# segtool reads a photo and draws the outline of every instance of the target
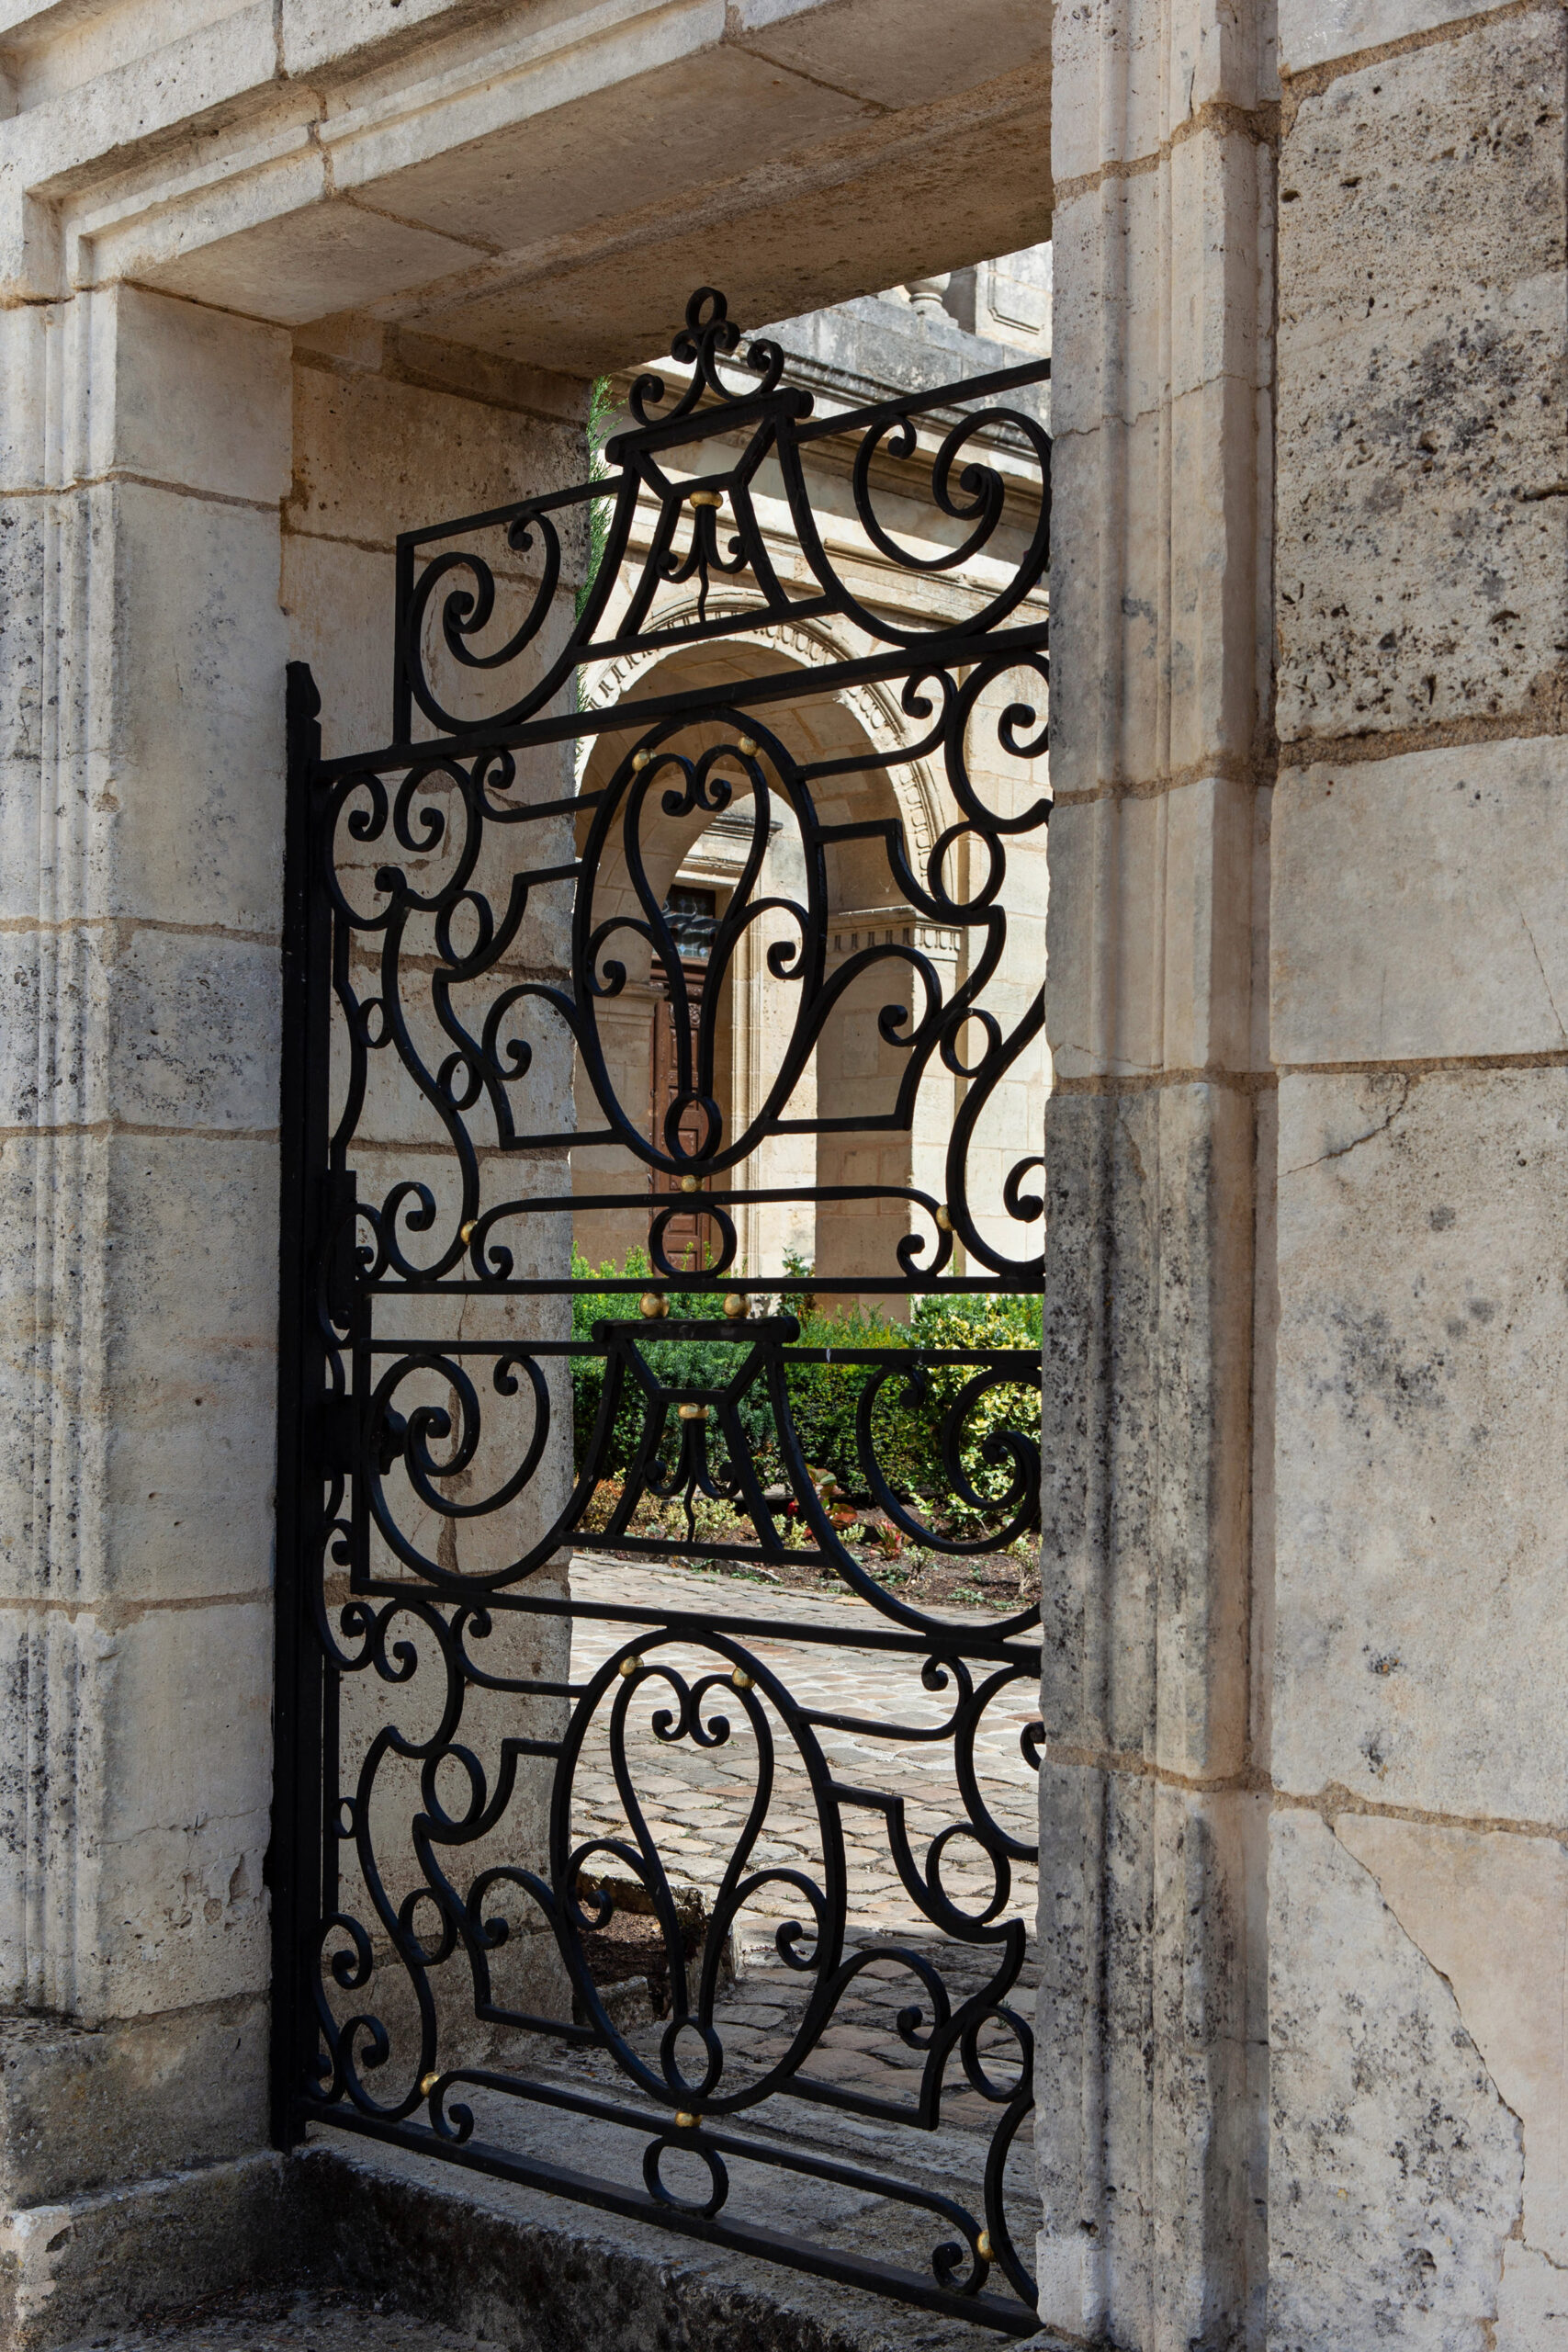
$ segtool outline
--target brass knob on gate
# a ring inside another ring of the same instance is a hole
[[[953,1229],[952,1218],[948,1206],[944,1204],[937,1206],[935,1213],[935,1222],[940,1229],[950,1233]]]
[[[697,2128],[698,2118],[689,2111],[678,2111],[674,2119],[675,2128],[683,2131],[692,2131]]]
[[[657,1319],[668,1317],[668,1302],[661,1295],[649,1292],[642,1295],[640,1301],[640,1311],[645,1318]]]
[[[689,493],[692,507],[717,509],[723,505],[723,493],[709,490],[696,490]]]
[[[743,1690],[754,1687],[754,1679],[747,1669],[738,1666],[732,1671],[730,1679],[733,1686],[738,1690]]]
[[[746,1319],[749,1316],[749,1300],[744,1295],[733,1293],[727,1295],[723,1303],[723,1310],[726,1317],[731,1319]]]
[[[631,764],[634,771],[639,771],[648,765],[652,754],[645,748],[635,752],[632,756]]]
[[[709,1416],[709,1409],[707,1406],[695,1403],[682,1403],[677,1408],[678,1418],[684,1421],[705,1421]]]
[[[421,2095],[427,2098],[431,2096],[437,2087],[440,2078],[438,2073],[429,2073],[422,2078],[419,2086]]]
[[[477,1220],[471,1220],[459,1227],[459,1237],[462,1243],[466,1246],[470,1242],[473,1235],[477,1228]]]
[[[988,2231],[981,2230],[976,2242],[976,2252],[980,2258],[987,2261],[991,2260],[993,2252],[991,2240]]]
[[[683,1193],[691,1194],[699,1191],[699,1180],[694,1174],[687,1174],[681,1179],[681,1189]]]
[[[630,1679],[642,1670],[644,1662],[640,1657],[633,1656],[622,1659],[617,1669],[622,1678]]]
[[[755,755],[759,748],[756,740],[743,736],[739,740],[738,748],[742,756],[750,757]]]

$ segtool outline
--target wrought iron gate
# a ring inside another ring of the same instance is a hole
[[[1038,1350],[1001,1343],[974,1302],[1039,1292],[1043,1208],[1031,1167],[976,1142],[1043,1035],[1041,997],[1007,978],[1006,850],[1048,815],[1025,765],[1043,752],[1050,443],[1032,400],[1043,364],[819,419],[771,344],[740,345],[721,298],[705,288],[672,346],[684,383],[645,378],[590,481],[407,535],[398,545],[393,740],[380,751],[326,758],[309,672],[290,673],[276,1818],[275,2098],[279,2140],[332,2124],[1021,2335],[1035,2326],[1027,2266],[1032,2037],[1020,1987],[1029,1939],[1015,1883],[1032,1839],[998,1789],[1037,1761],[1035,1609],[921,1601],[908,1562],[1002,1558],[1039,1527]],[[766,1274],[741,1254],[761,1213],[856,1218],[851,1264]],[[781,716],[890,682],[908,728],[843,751]],[[746,957],[774,1057],[747,1101],[725,1065]],[[600,666],[702,651],[707,671],[672,692],[589,695]],[[726,904],[670,887],[692,840],[723,819],[733,867]],[[807,1295],[917,1302],[912,1329],[806,1324]],[[834,1382],[857,1394],[852,1461],[825,1473],[812,1416]],[[640,1218],[647,1257],[593,1274],[571,1252],[596,1216],[621,1237]],[[949,820],[922,842],[888,797],[923,766],[938,778]],[[858,1001],[861,1080],[815,1090],[833,1025]],[[813,514],[804,458],[818,441],[840,466],[837,517]],[[952,1133],[911,1157],[921,1084],[945,1087]],[[649,1003],[671,1023],[652,1095],[637,1075]],[[877,601],[893,574],[927,583],[918,627]],[[830,621],[840,657],[803,668],[798,649]],[[934,1346],[917,1303],[960,1301]],[[840,936],[844,897],[881,917]],[[881,861],[881,897],[840,881]]]

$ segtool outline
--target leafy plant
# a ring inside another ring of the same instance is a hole
[[[943,1294],[919,1298],[914,1315],[914,1343],[932,1349],[1019,1350],[1038,1357],[1043,1344],[1043,1302],[1036,1296],[992,1294]],[[983,1451],[987,1440],[1003,1428],[1039,1431],[1041,1408],[1040,1390],[1032,1384],[1005,1383],[985,1390],[964,1415],[958,1453],[965,1475],[977,1494],[992,1503],[1007,1493],[1014,1479],[1011,1463],[987,1464]],[[961,1364],[931,1367],[928,1397],[919,1411],[925,1422],[932,1478],[940,1491],[951,1491],[942,1457],[942,1426],[954,1401],[974,1376],[975,1367]],[[948,1505],[953,1519],[979,1523],[982,1515],[954,1493]]]
[[[814,1271],[812,1263],[792,1247],[784,1250],[784,1265],[786,1278],[797,1282],[808,1281]],[[784,1295],[780,1304],[804,1318],[816,1314],[818,1301],[814,1293],[807,1291]]]
[[[637,1294],[606,1290],[573,1293],[573,1339],[589,1340],[595,1322],[636,1321],[637,1348],[650,1370],[667,1385],[720,1390],[732,1380],[743,1358],[733,1339],[672,1340],[659,1337],[660,1325],[641,1320]],[[634,1378],[626,1385],[600,1470],[601,1477],[621,1477],[634,1459],[644,1431],[646,1397]],[[576,1459],[579,1468],[586,1461],[604,1392],[605,1360],[602,1355],[587,1354],[572,1358]],[[739,1407],[743,1435],[767,1482],[777,1458],[776,1434],[766,1395],[754,1386]],[[574,1247],[572,1271],[576,1282],[652,1279],[651,1262],[645,1249],[633,1246],[622,1265],[608,1261],[594,1269]],[[671,1303],[673,1313],[684,1321],[712,1321],[719,1330],[732,1330],[724,1318],[723,1292],[682,1292]],[[723,1431],[716,1417],[708,1423],[708,1460],[720,1474],[728,1468]],[[673,1461],[679,1428],[671,1417],[662,1442],[667,1464]]]
[[[852,1498],[865,1494],[856,1427],[863,1395],[883,1368],[842,1361],[846,1351],[1017,1349],[1038,1354],[1042,1340],[1042,1302],[1028,1296],[948,1293],[917,1298],[909,1322],[895,1321],[857,1303],[842,1313],[829,1313],[811,1295],[788,1295],[779,1302],[800,1320],[800,1340],[784,1352],[793,1420],[814,1481],[830,1510],[842,1516]],[[954,1493],[942,1457],[942,1423],[976,1367],[961,1364],[929,1366],[915,1383],[898,1366],[880,1380],[871,1417],[878,1460],[895,1493],[919,1511],[976,1532],[986,1517]],[[740,1362],[736,1326],[713,1340],[660,1339],[657,1323],[640,1323],[636,1294],[605,1290],[573,1295],[574,1338],[588,1340],[595,1321],[639,1320],[637,1346],[660,1379],[671,1385],[719,1390],[733,1377]],[[987,1463],[984,1443],[998,1429],[1038,1426],[1039,1395],[1033,1385],[1010,1383],[985,1391],[966,1412],[960,1434],[959,1459],[975,1491],[986,1501],[998,1500],[1011,1482],[1010,1464]],[[738,1408],[742,1434],[763,1486],[779,1481],[784,1466],[771,1406],[761,1384],[754,1384]],[[572,1360],[577,1460],[585,1459],[603,1394],[604,1360],[589,1353]],[[634,1457],[645,1425],[643,1392],[633,1384],[618,1409],[600,1477],[619,1480]],[[635,1247],[623,1261],[592,1268],[574,1250],[573,1277],[584,1282],[652,1278],[647,1252]],[[723,1324],[723,1293],[682,1292],[671,1304],[681,1320]],[[708,1424],[709,1460],[721,1476],[727,1466],[723,1432],[716,1416]],[[874,1533],[891,1557],[903,1541],[885,1527]],[[792,1278],[809,1277],[810,1263],[792,1254],[787,1262]],[[785,1540],[804,1547],[807,1532],[791,1518]],[[679,1433],[672,1419],[663,1441],[670,1464]],[[716,1519],[698,1522],[710,1540],[718,1540]],[[805,1362],[806,1351],[824,1351],[829,1361]],[[724,1508],[704,1500],[702,1510],[721,1515]]]
[[[608,481],[611,472],[604,455],[604,445],[614,428],[616,413],[610,377],[595,378],[591,387],[586,435],[590,481]],[[575,597],[575,613],[580,619],[593,591],[608,541],[608,500],[597,496],[587,503],[588,550],[582,583]]]

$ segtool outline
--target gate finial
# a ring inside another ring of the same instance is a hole
[[[649,404],[662,401],[667,392],[662,378],[650,372],[639,377],[631,388],[628,405],[638,424],[668,423],[692,413],[705,390],[721,401],[731,402],[767,394],[776,390],[784,375],[784,358],[781,346],[768,339],[752,340],[742,356],[739,352],[742,330],[729,319],[727,296],[717,288],[702,285],[694,290],[687,303],[684,324],[671,340],[671,357],[694,370],[691,381],[676,404],[662,415],[649,413]],[[762,380],[738,392],[726,384],[717,369],[721,356],[750,370]]]

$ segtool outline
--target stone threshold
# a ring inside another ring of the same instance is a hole
[[[345,2296],[351,2308],[428,2324],[431,2352],[454,2341],[513,2352],[985,2352],[1020,2339],[685,2239],[501,2180],[441,2167],[394,2147],[324,2134],[288,2158],[268,2153],[12,2216],[3,2271],[6,2310],[0,2332],[6,2352],[265,2352],[311,2337],[310,2292]],[[228,2293],[272,2280],[305,2289],[302,2316],[259,2324],[239,2298],[232,2321],[223,2316]],[[367,2352],[383,2336],[400,2352],[419,2340],[388,2322],[365,2335]],[[1041,2334],[1023,2352],[1069,2352],[1066,2341]],[[183,2311],[167,2307],[173,2280],[181,2282]]]

